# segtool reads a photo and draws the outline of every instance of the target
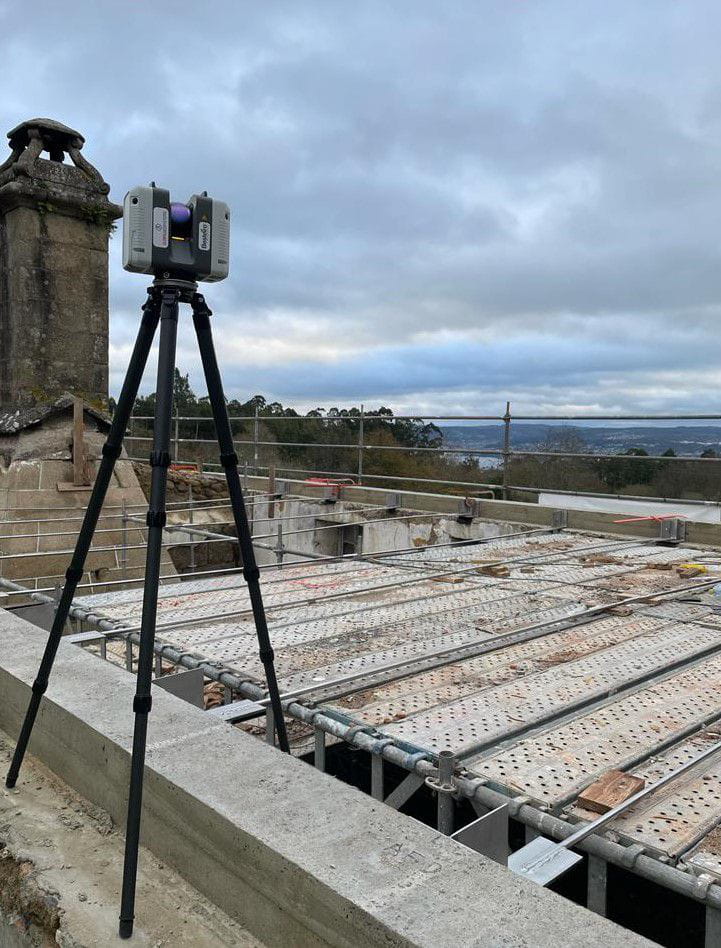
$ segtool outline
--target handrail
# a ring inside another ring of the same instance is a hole
[[[388,415],[371,413],[363,405],[344,415],[264,415],[257,411],[252,415],[231,415],[231,422],[253,422],[245,437],[235,439],[237,445],[247,447],[253,455],[246,463],[246,471],[260,472],[270,469],[260,464],[259,448],[299,448],[312,451],[351,452],[357,458],[354,471],[325,470],[275,466],[275,470],[287,474],[334,475],[358,478],[358,484],[370,481],[424,484],[479,491],[497,491],[501,499],[507,500],[512,490],[535,495],[542,491],[581,496],[720,506],[718,501],[625,494],[614,492],[559,490],[554,488],[531,485],[515,485],[511,483],[511,465],[520,459],[580,459],[588,461],[619,461],[667,463],[719,463],[721,458],[688,454],[682,455],[614,454],[601,451],[558,451],[532,447],[513,446],[511,436],[514,422],[540,423],[613,421],[618,422],[678,422],[721,421],[721,414],[708,413],[646,414],[595,414],[513,415],[508,402],[504,414],[416,414]],[[441,421],[472,422],[485,421],[498,423],[499,448],[487,448],[434,445],[378,444],[372,441],[373,421],[392,428],[396,421],[432,422]],[[368,473],[366,460],[373,451],[406,455],[455,458],[489,458],[493,467],[501,471],[500,483],[443,478]],[[323,429],[332,431],[335,424],[357,424],[359,438],[350,442],[280,441],[261,437],[258,425],[281,421],[319,423]],[[183,445],[214,445],[214,439],[198,437],[201,423],[212,423],[212,417],[175,414],[174,459],[179,460]],[[151,441],[147,431],[153,418],[146,415],[131,416],[127,440],[138,444]],[[196,437],[181,437],[181,424],[195,424]],[[145,432],[134,434],[132,426],[136,421],[144,425]],[[205,467],[217,467],[214,462],[204,462]]]

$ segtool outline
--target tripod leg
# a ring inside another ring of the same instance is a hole
[[[85,564],[116,461],[122,449],[122,443],[158,322],[159,312],[155,293],[151,291],[143,308],[143,317],[107,440],[102,450],[102,458],[70,564],[65,575],[65,582],[37,676],[32,687],[32,693],[6,780],[7,787],[11,788],[15,786],[42,698],[47,688],[54,661],[77,586],[83,574]]]
[[[201,294],[195,294],[192,300],[193,317],[220,449],[220,461],[224,468],[240,549],[244,576],[247,583],[258,638],[260,659],[263,663],[279,746],[285,752],[290,752],[274,665],[274,655],[269,636],[259,580],[259,575],[238,472],[238,459],[235,453],[230,424],[210,326],[210,311]]]
[[[119,932],[120,938],[129,938],[133,930],[135,896],[148,716],[152,705],[151,690],[154,643],[163,531],[166,519],[166,500],[167,470],[170,463],[170,438],[179,299],[179,290],[163,289],[161,299],[160,318],[161,322],[154,421],[153,448],[150,458],[152,469],[149,508],[147,515],[148,535],[136,692],[133,703],[135,716],[128,804]]]

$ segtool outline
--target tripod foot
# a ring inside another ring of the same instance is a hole
[[[129,939],[133,933],[133,919],[128,920],[120,919],[118,932],[120,939]]]
[[[16,786],[17,778],[13,776],[8,775],[5,782],[5,786],[9,789],[13,789]]]

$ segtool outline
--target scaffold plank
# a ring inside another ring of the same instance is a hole
[[[522,793],[541,804],[555,808],[574,798],[580,790],[610,768],[626,769],[709,722],[721,718],[721,656],[714,656],[676,673],[546,730],[540,734],[528,736],[503,749],[469,759],[465,764],[477,774],[505,787],[515,793]]]
[[[657,620],[650,620],[656,623],[656,631],[547,671],[530,675],[521,682],[509,682],[491,690],[415,714],[386,728],[387,733],[414,744],[438,751],[448,749],[460,754],[505,740],[513,734],[555,717],[663,670],[681,660],[690,659],[712,646],[721,647],[721,634],[701,627],[671,625]]]

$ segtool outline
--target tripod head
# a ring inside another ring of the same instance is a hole
[[[148,291],[159,296],[165,289],[177,292],[177,301],[180,303],[186,303],[195,305],[199,299],[203,299],[198,293],[198,285],[195,280],[181,279],[173,277],[166,273],[157,275]]]
[[[153,181],[148,187],[137,186],[126,194],[123,206],[123,266],[127,271],[154,274],[157,279],[174,279],[193,283],[197,281],[216,282],[227,278],[229,267],[230,214],[228,206],[223,202],[209,198],[206,192],[192,196],[186,204],[171,201],[169,190],[157,187]]]

